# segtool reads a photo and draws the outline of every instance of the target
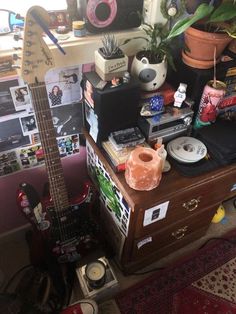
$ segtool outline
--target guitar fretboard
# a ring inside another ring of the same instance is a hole
[[[37,121],[40,138],[45,158],[45,162],[49,180],[50,192],[54,205],[55,210],[59,212],[69,207],[69,202],[64,178],[63,171],[56,138],[56,134],[48,101],[47,91],[44,83],[41,82],[39,83],[30,84],[29,87],[31,91],[32,99],[33,104]]]

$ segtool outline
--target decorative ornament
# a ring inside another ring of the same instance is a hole
[[[140,114],[142,116],[154,116],[162,112],[163,111],[164,103],[164,97],[161,95],[156,95],[147,99],[146,101],[142,107]]]
[[[177,15],[178,11],[176,0],[172,0],[168,7],[167,8],[167,12],[170,17],[173,17]]]

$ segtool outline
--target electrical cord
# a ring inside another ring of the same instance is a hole
[[[25,270],[34,266],[31,264],[27,264],[29,265],[26,265],[21,268],[15,273],[13,275],[9,280],[6,285],[4,289],[3,288],[3,293],[6,293],[10,286],[20,273]]]

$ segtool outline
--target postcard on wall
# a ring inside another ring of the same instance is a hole
[[[39,144],[40,145],[31,146],[22,148],[18,150],[18,152],[20,159],[21,167],[24,169],[33,167],[38,166],[44,164],[44,153],[41,145]]]
[[[29,135],[34,133],[38,133],[37,122],[36,123],[36,118],[34,114],[29,115],[21,116],[19,117],[22,129],[23,134],[25,135]]]
[[[23,85],[25,86],[20,86],[10,87],[10,90],[13,101],[15,108],[16,111],[23,110],[27,110],[27,112],[31,110],[28,110],[32,107],[31,103],[30,94],[27,85]]]
[[[69,135],[77,133],[82,133],[83,121],[82,107],[82,103],[73,103],[75,104],[70,104],[65,106],[61,106],[52,108],[51,113],[52,111],[52,118],[56,133],[57,137]]]
[[[15,105],[14,104],[11,93],[10,88],[15,87],[16,87],[20,84],[19,83],[18,79],[15,78],[10,80],[2,81],[0,85],[0,117],[3,116],[10,115],[16,113]]]
[[[75,67],[62,68],[56,69],[52,69],[47,72],[45,78],[46,87],[50,106],[53,107],[62,105],[69,104],[80,101],[82,98],[81,86],[80,85],[82,77],[82,66],[77,66]]]
[[[11,150],[25,145],[29,145],[31,142],[29,136],[25,136],[23,133],[19,118],[15,118],[15,119],[8,120],[6,121],[0,122],[0,152],[5,151]]]
[[[0,176],[8,175],[20,170],[20,164],[15,151],[10,151],[8,152],[0,153]]]
[[[59,151],[60,157],[63,157],[71,155],[77,153],[79,153],[80,144],[79,143],[79,134],[77,134],[73,135],[64,137],[61,137],[57,139]]]

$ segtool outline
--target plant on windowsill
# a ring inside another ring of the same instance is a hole
[[[108,81],[112,80],[115,77],[122,77],[128,68],[128,57],[124,53],[119,46],[118,42],[113,33],[106,33],[102,39],[103,47],[101,47],[95,51],[95,70],[97,73],[103,80]]]

